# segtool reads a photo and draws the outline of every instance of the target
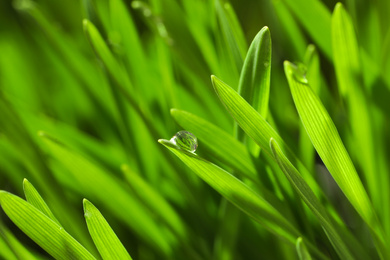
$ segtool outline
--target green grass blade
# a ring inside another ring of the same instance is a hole
[[[19,259],[28,260],[32,260],[43,259],[39,254],[33,253],[31,249],[23,243],[0,221],[0,259],[14,260],[21,260]]]
[[[83,25],[84,31],[93,49],[97,55],[103,62],[106,66],[107,69],[113,77],[118,84],[128,90],[133,88],[130,80],[122,66],[119,64],[113,55],[97,29],[91,22],[84,18]]]
[[[283,0],[301,24],[313,39],[319,47],[325,54],[328,59],[331,60],[332,56],[331,42],[330,37],[330,24],[331,16],[330,12],[324,4],[324,3],[319,0],[313,0],[309,2],[302,0]]]
[[[250,46],[244,62],[240,77],[238,92],[243,98],[265,118],[267,117],[270,88],[271,70],[271,63],[272,45],[270,33],[268,27],[263,27],[255,37]],[[236,124],[238,139],[243,141],[244,133]],[[249,145],[252,153],[257,154],[258,152],[254,145]]]
[[[151,186],[140,176],[136,173],[132,171],[128,165],[122,165],[121,169],[125,176],[131,188],[143,202],[146,205],[150,208],[150,210],[160,215],[163,220],[167,223],[178,236],[182,237],[186,237],[186,229],[185,225],[182,220],[178,214],[166,200],[165,198],[161,196],[156,189]]]
[[[359,48],[351,18],[344,8],[342,4],[338,3],[335,8],[332,19],[332,42],[335,68],[338,84],[340,91],[347,101],[350,123],[352,130],[353,137],[356,141],[356,147],[359,151],[359,158],[358,162],[363,171],[367,184],[368,190],[373,202],[375,209],[379,210],[387,207],[388,201],[383,199],[383,197],[389,197],[388,189],[377,189],[383,183],[388,183],[389,180],[385,178],[381,180],[381,176],[377,174],[378,170],[377,151],[377,146],[374,140],[373,126],[374,126],[372,109],[363,85],[363,80],[362,71],[359,54]]]
[[[53,138],[46,133],[40,132],[40,136],[51,153],[71,174],[76,181],[75,185],[81,190],[83,195],[93,197],[102,202],[112,213],[129,227],[142,239],[162,254],[170,254],[172,240],[168,240],[163,235],[160,229],[149,213],[141,203],[128,192],[127,188],[122,181],[118,180],[113,174],[109,174],[107,171]]]
[[[88,251],[73,238],[61,227],[44,214],[29,203],[14,195],[4,191],[0,191],[0,202],[4,211],[13,222],[28,236],[47,252],[56,259],[62,259],[66,260],[71,259],[95,259]]]
[[[245,146],[234,138],[234,137],[213,124],[199,117],[188,112],[176,109],[171,109],[171,115],[180,126],[195,135],[206,149],[210,151],[214,156],[248,178],[254,180],[257,174],[255,167]]]
[[[307,48],[304,59],[304,63],[307,69],[306,76],[314,93],[318,94],[320,91],[321,79],[320,66],[320,62],[318,53],[314,45],[309,45]],[[313,146],[310,141],[302,124],[300,124],[300,134],[299,139],[300,157],[302,161],[307,168],[310,172],[314,172],[315,156],[315,151]]]
[[[345,10],[342,4],[338,3],[334,10],[331,23],[332,42],[334,62],[339,88],[342,95],[345,96],[353,89],[362,86],[358,79],[361,75],[361,68],[359,56],[359,49],[354,29],[351,18]],[[359,83],[357,86],[354,84]]]
[[[99,252],[103,259],[132,259],[106,220],[100,212],[92,203],[85,199],[83,200],[84,214],[89,232]]]
[[[263,27],[255,37],[252,42],[247,53],[241,73],[239,82],[238,93],[250,104],[265,118],[267,117],[268,109],[268,104],[270,88],[271,66],[272,44],[270,32],[268,27]]]
[[[285,175],[296,191],[317,218],[325,230],[330,240],[342,259],[354,259],[345,244],[342,240],[337,232],[337,230],[332,224],[330,218],[327,213],[325,209],[322,205],[309,186],[301,176],[300,174],[283,153],[280,148],[278,144],[272,138],[270,141],[270,146],[274,156]]]
[[[212,82],[215,90],[223,104],[235,120],[248,136],[252,138],[263,150],[266,153],[272,158],[272,153],[269,146],[269,140],[273,138],[282,146],[282,150],[287,154],[290,159],[296,161],[297,164],[304,167],[302,164],[291,151],[279,135],[259,113],[253,108],[236,92],[215,76],[212,76]],[[308,171],[303,172],[305,180],[308,182],[316,194],[320,194],[320,188]],[[284,187],[288,189],[288,186]]]
[[[223,33],[224,38],[232,53],[238,73],[241,69],[247,48],[244,35],[241,29],[241,26],[239,26],[238,21],[232,9],[228,3],[224,3],[220,0],[215,0],[215,4],[217,16]]]
[[[286,38],[288,39],[288,44],[285,45],[295,51],[296,57],[303,57],[307,44],[307,40],[306,40],[301,28],[299,26],[291,13],[284,2],[279,0],[273,0],[272,3],[273,6],[280,23]]]
[[[23,187],[27,202],[28,202],[39,210],[44,214],[47,216],[60,226],[62,226],[56,218],[46,203],[32,184],[26,179],[24,179],[23,182]]]
[[[261,223],[267,228],[271,228],[271,231],[290,241],[295,241],[294,234],[297,234],[297,230],[276,210],[267,202],[242,182],[229,173],[215,165],[194,154],[181,149],[177,147],[169,141],[161,139],[158,141],[171,151],[201,178],[229,201],[235,205],[252,218]],[[281,229],[278,227],[284,227]]]
[[[302,260],[312,260],[312,258],[305,245],[302,238],[300,237],[299,237],[296,242],[296,248],[298,255],[299,259]]]
[[[286,74],[295,105],[297,109],[302,122],[317,152],[340,188],[357,211],[369,226],[373,229],[375,233],[381,236],[381,231],[371,203],[367,194],[345,147],[331,118],[319,99],[313,92],[299,68],[287,61],[284,64]]]
[[[179,148],[168,140],[161,139],[158,141],[167,148],[181,160],[196,174],[225,198],[249,216],[261,224],[266,228],[275,234],[286,239],[289,242],[294,243],[299,232],[292,226],[290,222],[286,219],[271,205],[246,185],[232,175],[221,168],[209,162],[195,154]],[[319,251],[314,248],[311,248],[316,255],[320,258],[326,258]]]

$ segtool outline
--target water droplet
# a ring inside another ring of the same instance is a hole
[[[305,65],[301,63],[297,63],[297,64],[294,68],[294,74],[293,74],[295,79],[300,82],[304,84],[308,84],[308,79],[307,81],[306,75],[307,69]]]
[[[184,130],[176,133],[170,140],[173,143],[182,149],[193,153],[195,152],[198,146],[198,142],[196,136],[191,133],[192,132],[184,131]]]

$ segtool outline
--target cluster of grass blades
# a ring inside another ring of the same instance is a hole
[[[223,1],[153,0],[149,1],[93,0],[74,1],[54,4],[49,1],[7,0],[0,4],[0,161],[0,204],[5,214],[0,215],[0,259],[147,259],[211,259],[222,260],[245,259],[382,259],[390,259],[390,208],[389,147],[390,52],[389,1],[381,0],[366,5],[354,0],[345,3],[295,0],[252,1]],[[86,197],[95,203],[104,215],[88,200],[83,199],[84,220],[81,216],[81,200]],[[14,194],[24,194],[25,200]]]

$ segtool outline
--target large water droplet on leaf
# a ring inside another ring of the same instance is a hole
[[[184,131],[184,130],[176,133],[176,134],[169,140],[180,148],[187,151],[194,153],[196,150],[198,146],[198,142],[196,136],[191,133],[192,132]]]

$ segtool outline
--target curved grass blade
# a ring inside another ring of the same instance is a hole
[[[89,20],[85,19],[83,21],[83,25],[85,33],[91,45],[98,56],[104,63],[106,65],[107,69],[114,78],[120,85],[125,86],[126,90],[132,89],[132,85],[130,80],[125,71],[116,60],[105,42],[97,29]]]
[[[158,141],[167,148],[186,164],[189,168],[225,198],[249,216],[261,224],[275,234],[283,238],[292,243],[294,243],[299,232],[281,214],[266,201],[242,182],[229,173],[217,166],[192,153],[179,148],[169,141],[161,139]],[[315,249],[311,248],[321,259],[325,257]]]
[[[142,178],[136,173],[131,170],[128,165],[122,165],[121,169],[125,176],[128,181],[128,183],[132,189],[143,203],[149,207],[151,211],[155,212],[160,215],[163,220],[171,227],[171,229],[181,237],[186,237],[186,229],[185,225],[180,217],[177,213],[167,201],[159,193]]]
[[[268,104],[270,88],[271,64],[272,45],[269,27],[264,26],[258,33],[253,40],[250,46],[243,65],[241,72],[238,90],[238,93],[254,108],[265,118],[267,117],[268,109]]]
[[[85,199],[83,201],[84,214],[88,228],[90,234],[99,252],[103,259],[126,259],[130,260],[132,259],[108,223],[100,212],[92,203]]]
[[[56,259],[65,260],[71,259],[94,260],[95,258],[60,226],[44,214],[29,203],[14,195],[4,191],[0,191],[0,203],[4,211],[13,222],[28,236],[47,252]]]
[[[128,192],[127,188],[120,180],[109,174],[103,169],[45,133],[39,132],[40,135],[51,153],[73,176],[77,183],[78,189],[82,189],[83,193],[99,200],[116,216],[135,232],[141,239],[149,244],[160,253],[169,255],[171,252],[171,245],[172,241],[165,238],[160,229],[147,210],[132,194]]]
[[[304,243],[302,238],[300,237],[299,237],[296,242],[296,248],[298,255],[299,259],[302,260],[312,260],[312,259],[309,252],[308,251]]]
[[[23,187],[27,202],[28,202],[47,216],[60,226],[62,226],[56,218],[46,203],[32,184],[26,179],[24,179],[23,182]]]
[[[222,0],[215,0],[215,4],[216,12],[223,34],[225,40],[230,49],[238,72],[241,70],[247,47],[244,35],[242,31],[241,26],[239,26],[237,18],[235,16],[234,12],[228,3],[223,3]],[[225,55],[230,55],[229,53]]]
[[[0,259],[14,260],[21,260],[19,259],[28,260],[33,260],[42,259],[38,254],[34,254],[30,252],[32,248],[28,248],[25,244],[21,243],[9,229],[0,222]]]
[[[367,97],[367,90],[364,86],[362,71],[359,53],[359,48],[354,29],[352,19],[346,11],[341,3],[337,3],[332,18],[332,41],[335,69],[339,88],[342,96],[346,98],[347,102],[351,128],[353,137],[356,142],[356,147],[359,151],[359,158],[358,162],[363,171],[369,193],[375,208],[383,219],[382,213],[387,212],[384,216],[389,214],[388,200],[382,200],[389,197],[389,190],[387,174],[378,174],[378,145],[376,145],[373,129],[374,123],[370,101]]]
[[[318,98],[309,86],[301,70],[292,63],[285,61],[284,65],[286,74],[295,105],[297,109],[302,122],[317,152],[340,188],[357,211],[374,232],[382,240],[383,238],[381,229],[368,196],[359,177],[348,153],[345,148],[334,124],[328,113]]]
[[[283,1],[275,0],[271,1],[274,8],[276,14],[281,24],[281,26],[284,30],[283,31],[286,36],[288,40],[288,46],[295,51],[296,57],[303,57],[305,49],[307,45],[307,40],[306,40],[301,28],[299,26]]]
[[[267,202],[242,182],[229,173],[215,165],[194,154],[181,149],[175,146],[174,144],[167,140],[160,139],[159,142],[171,151],[201,178],[228,200],[258,222],[263,223],[265,227],[271,227],[271,231],[285,238],[289,241],[295,241],[294,234],[297,234],[297,230],[276,210]],[[281,226],[282,230],[278,228],[276,228]]]
[[[195,134],[202,144],[208,148],[214,156],[248,178],[254,180],[257,174],[255,167],[245,146],[229,134],[213,124],[201,118],[183,110],[171,109],[171,115],[180,126],[189,131]]]
[[[211,76],[213,86],[221,101],[232,116],[248,136],[252,138],[263,150],[268,155],[273,158],[269,145],[269,140],[272,138],[280,144],[285,154],[291,159],[297,163],[300,167],[304,168],[303,165],[291,151],[279,135],[261,115],[253,108],[236,92],[215,76]],[[301,172],[303,173],[305,179],[316,194],[320,194],[321,190],[316,182],[308,171]]]
[[[301,176],[300,174],[283,153],[275,140],[271,138],[270,143],[271,149],[275,158],[286,177],[299,195],[306,204],[317,218],[324,229],[330,240],[332,244],[342,259],[354,259],[348,249],[344,242],[339,235],[336,228],[333,226],[329,216],[325,209],[322,205],[309,186]]]
[[[307,70],[306,75],[312,89],[318,96],[320,89],[321,82],[320,63],[319,56],[317,51],[314,45],[309,45],[306,50],[304,61]],[[315,156],[315,151],[313,146],[310,141],[302,124],[301,123],[299,128],[300,134],[299,139],[300,157],[302,161],[310,172],[314,172]]]
[[[331,15],[325,4],[318,0],[313,0],[309,2],[302,0],[283,0],[301,24],[321,49],[329,60],[331,60],[332,56],[331,42],[330,37],[330,25]]]
[[[270,88],[272,43],[269,28],[264,26],[255,37],[250,46],[244,62],[243,68],[242,68],[239,82],[238,93],[254,108],[265,118],[267,117]],[[249,139],[248,146],[251,152],[256,156],[259,154],[259,148]],[[245,133],[235,124],[237,136],[238,140],[244,140]]]

